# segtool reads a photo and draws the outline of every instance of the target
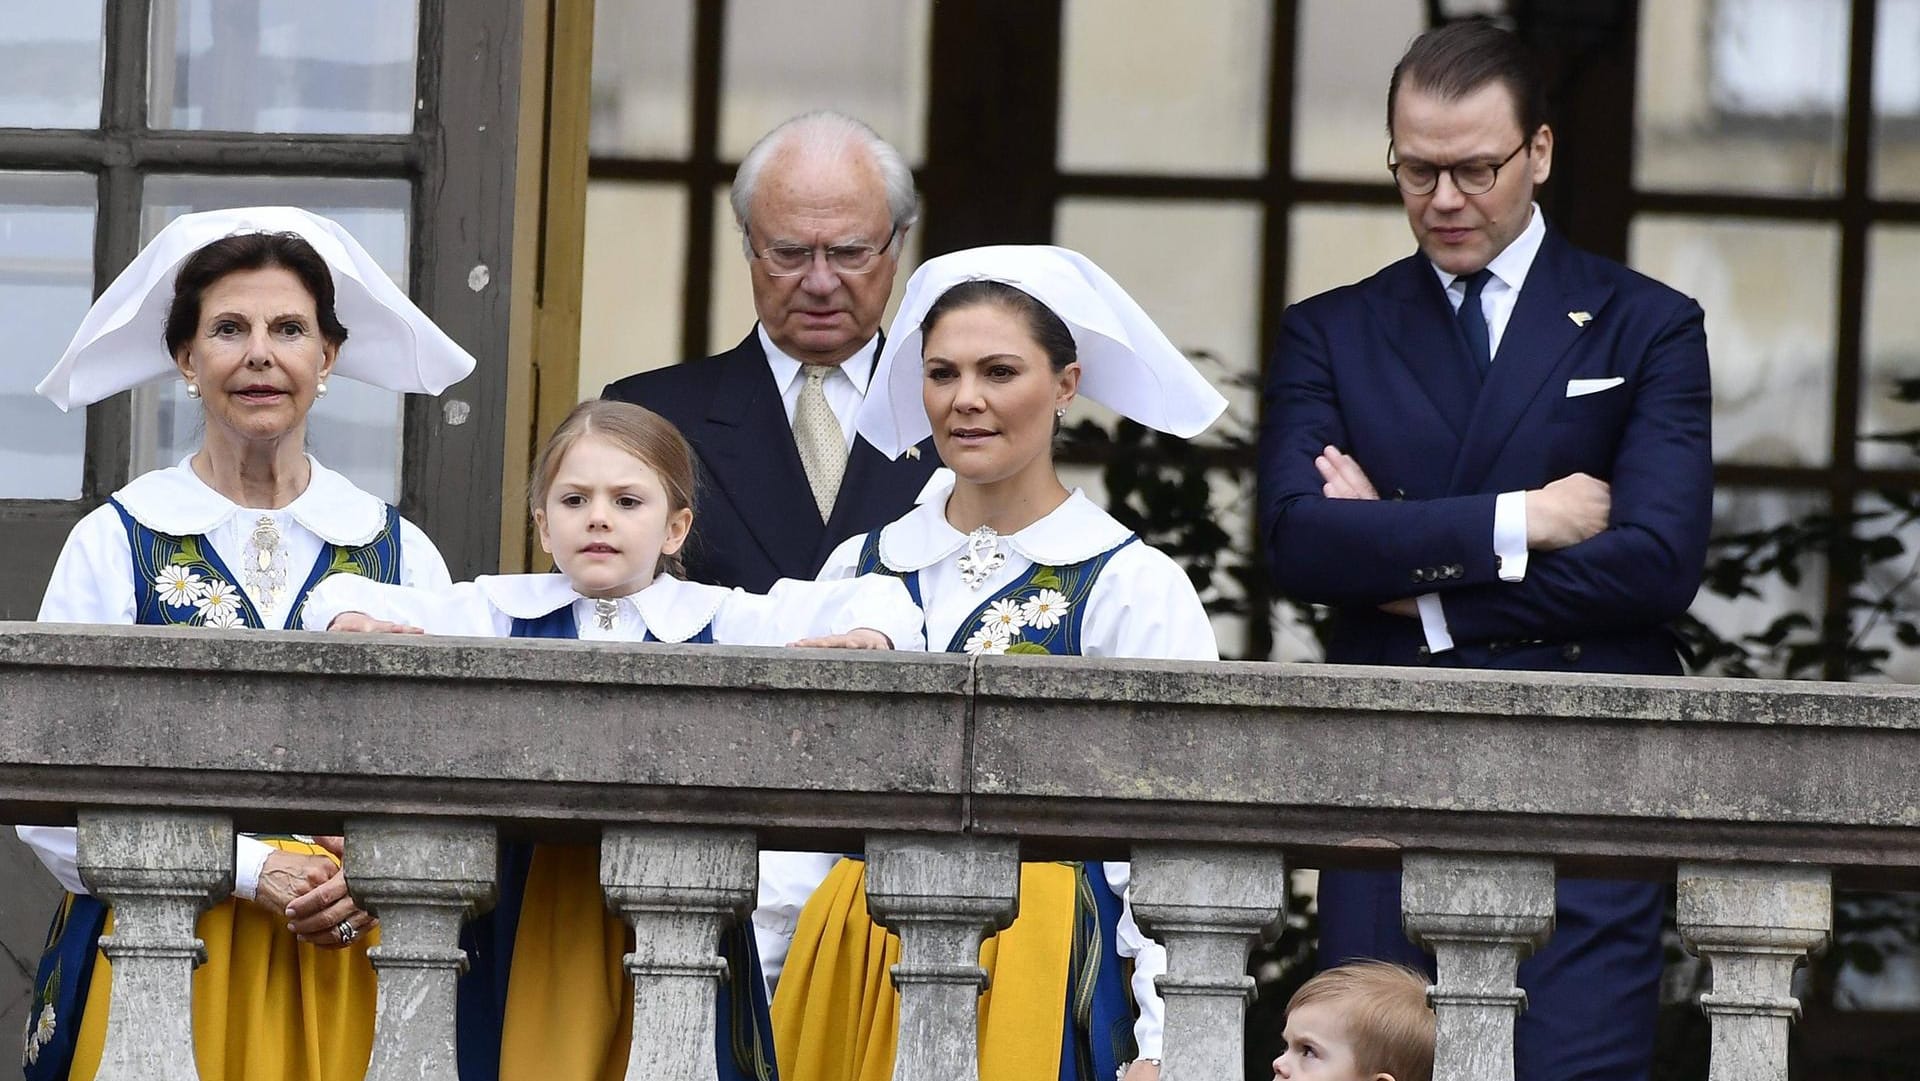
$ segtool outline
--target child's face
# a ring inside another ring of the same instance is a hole
[[[660,556],[677,552],[687,537],[693,515],[689,509],[672,510],[664,483],[653,468],[607,440],[590,433],[577,440],[562,459],[542,509],[533,515],[542,547],[583,596],[620,597],[639,591],[652,582]]]
[[[1284,1033],[1285,1052],[1273,1062],[1274,1077],[1286,1081],[1392,1081],[1391,1075],[1382,1073],[1369,1076],[1362,1071],[1336,1002],[1320,1001],[1304,1005],[1289,1013]]]

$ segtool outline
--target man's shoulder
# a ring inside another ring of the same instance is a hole
[[[1693,304],[1692,299],[1677,289],[1608,257],[1588,251],[1550,233],[1550,243],[1557,239],[1557,258],[1572,276],[1577,278],[1609,285],[1625,300],[1662,307],[1669,307]]]
[[[696,407],[710,401],[725,378],[746,366],[766,363],[756,350],[750,350],[743,344],[728,351],[630,375],[608,384],[602,393],[603,398],[638,404],[670,416],[679,409]]]
[[[1364,279],[1320,292],[1291,304],[1288,309],[1297,316],[1330,315],[1347,310],[1362,307],[1371,300],[1400,294],[1412,290],[1419,282],[1412,276],[1422,268],[1423,259],[1415,254],[1389,264]]]

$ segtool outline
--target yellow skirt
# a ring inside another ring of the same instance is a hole
[[[202,1081],[249,1081],[267,1077],[282,1081],[362,1081],[371,1053],[376,997],[375,978],[365,950],[379,941],[377,929],[344,949],[323,949],[299,942],[285,927],[285,922],[253,904],[228,898],[200,916],[195,933],[205,943],[208,959],[193,974],[193,1034],[195,1055]],[[109,1014],[112,966],[103,954],[95,960],[68,1081],[92,1081],[99,1067]],[[322,848],[291,839],[261,838],[276,848],[306,855],[327,855]],[[109,913],[105,932],[111,934],[115,922]]]
[[[888,971],[899,960],[900,940],[872,922],[864,894],[865,862],[842,859],[804,907],[773,1001],[773,1023],[781,1081],[892,1081],[899,1020],[899,998]],[[1013,924],[983,944],[979,961],[989,974],[989,987],[980,1000],[979,1055],[981,1081],[1028,1081],[1059,1076],[1066,994],[1071,962],[1077,877],[1073,866],[1055,863],[1025,863],[1021,866],[1019,914]]]
[[[623,1081],[632,1033],[633,992],[622,961],[633,948],[633,930],[606,908],[599,879],[599,850],[593,845],[537,845],[529,867],[514,942],[500,1059],[500,1081]]]

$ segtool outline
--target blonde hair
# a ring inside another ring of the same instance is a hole
[[[1405,966],[1377,961],[1358,961],[1316,974],[1295,992],[1287,1006],[1287,1014],[1310,1004],[1325,1003],[1339,1011],[1361,1075],[1369,1077],[1385,1072],[1397,1081],[1432,1081],[1436,1018],[1427,1001],[1428,977]]]
[[[553,431],[533,465],[529,485],[529,507],[532,512],[542,511],[565,456],[580,439],[588,434],[599,436],[651,468],[660,477],[668,498],[670,514],[693,507],[695,480],[692,450],[683,436],[673,424],[645,407],[617,401],[591,400],[575,406]],[[680,579],[687,576],[682,558],[681,551],[660,554],[658,569]]]

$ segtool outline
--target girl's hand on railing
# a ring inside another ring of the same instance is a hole
[[[335,617],[326,629],[337,632],[421,634],[425,633],[422,628],[406,624],[377,619],[360,612],[345,612]]]
[[[881,650],[889,650],[893,648],[891,640],[879,631],[869,628],[858,628],[843,634],[803,639],[788,644],[792,647],[811,648],[831,648]]]

